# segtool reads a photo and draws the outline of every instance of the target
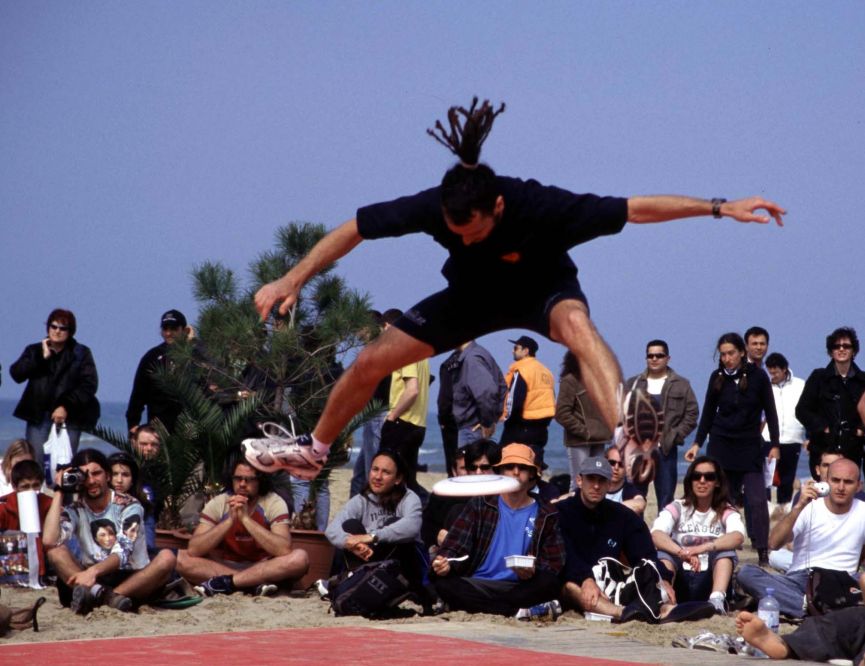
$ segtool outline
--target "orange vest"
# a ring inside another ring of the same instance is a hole
[[[550,370],[540,363],[535,357],[527,356],[511,365],[505,378],[509,391],[516,371],[527,385],[527,393],[521,417],[526,420],[533,420],[553,417],[555,413],[554,377]]]

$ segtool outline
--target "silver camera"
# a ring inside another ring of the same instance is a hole
[[[821,481],[814,484],[814,488],[816,491],[819,497],[825,497],[829,495],[830,491],[830,485],[826,482]]]

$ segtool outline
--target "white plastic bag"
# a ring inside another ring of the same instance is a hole
[[[50,478],[53,478],[53,472],[58,466],[67,465],[71,462],[72,455],[71,443],[66,426],[62,424],[53,424],[50,430],[48,439],[44,444],[43,449],[46,460],[50,455],[51,474]]]

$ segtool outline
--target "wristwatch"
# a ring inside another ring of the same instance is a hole
[[[377,535],[375,532],[371,532],[370,535],[372,539],[371,544],[373,546],[377,545],[379,540]]]
[[[712,208],[712,216],[717,219],[720,219],[722,216],[720,209],[722,204],[727,202],[727,199],[723,198],[714,198],[711,200]]]

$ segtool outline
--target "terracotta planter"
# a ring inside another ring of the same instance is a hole
[[[329,577],[334,555],[334,548],[325,536],[323,532],[310,530],[299,530],[291,529],[292,548],[300,548],[306,551],[309,557],[310,566],[308,573],[292,587],[297,590],[305,590],[318,579],[322,578],[326,579]]]
[[[305,576],[294,584],[293,589],[298,590],[305,590],[318,579],[329,577],[334,555],[334,548],[322,532],[310,530],[299,530],[291,529],[292,547],[304,549],[309,557],[310,565],[309,570]],[[192,534],[184,530],[170,530],[156,529],[156,548],[186,549]]]

